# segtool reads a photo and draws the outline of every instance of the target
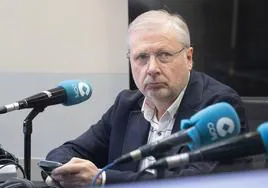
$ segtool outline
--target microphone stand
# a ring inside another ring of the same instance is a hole
[[[156,179],[161,179],[165,177],[165,168],[161,167],[159,168],[154,169],[156,170]],[[156,160],[158,160],[166,156],[166,152],[161,154],[159,153],[155,155],[154,156]]]
[[[31,180],[31,143],[32,125],[32,120],[41,112],[43,112],[46,106],[44,107],[39,107],[33,108],[33,109],[28,115],[23,122],[24,143],[24,168],[27,180]]]

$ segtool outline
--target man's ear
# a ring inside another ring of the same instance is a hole
[[[193,64],[193,47],[188,47],[190,48],[187,48],[186,56],[187,60],[188,68],[190,70],[192,70]]]

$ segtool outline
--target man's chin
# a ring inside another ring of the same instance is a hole
[[[168,95],[167,91],[163,90],[165,89],[158,89],[156,90],[150,90],[146,92],[146,96],[151,99],[156,100],[162,100],[168,98],[169,95]]]

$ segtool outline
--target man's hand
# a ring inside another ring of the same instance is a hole
[[[53,170],[51,174],[52,179],[53,179],[59,183],[65,188],[87,187],[88,188],[96,174],[100,171],[91,161],[73,157],[68,163],[67,163]],[[46,181],[49,185],[56,185],[51,180],[49,176]],[[97,184],[101,184],[101,182],[102,182],[101,177],[97,179]]]

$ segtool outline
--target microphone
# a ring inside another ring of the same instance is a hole
[[[147,169],[160,168],[168,168],[168,169],[191,163],[191,162],[206,161],[217,161],[226,160],[255,155],[264,153],[268,154],[268,122],[265,122],[258,127],[256,132],[252,132],[248,133],[216,143],[202,147],[202,148],[186,153],[179,154],[163,158],[150,165]]]
[[[139,160],[150,155],[154,155],[165,152],[171,149],[172,147],[189,143],[190,149],[198,148],[202,145],[208,144],[239,134],[240,130],[240,121],[236,112],[233,107],[229,103],[222,102],[207,107],[200,111],[194,115],[189,119],[181,121],[181,129],[184,129],[167,137],[152,143],[142,146],[137,149],[130,152],[118,158],[113,162],[116,164],[120,164],[128,162],[133,161]]]
[[[68,106],[76,104],[83,102],[88,99],[91,95],[92,94],[92,90],[91,86],[87,82],[78,80],[66,80],[61,82],[60,82],[57,87],[49,90],[43,91],[40,93],[10,104],[2,106],[0,106],[0,114],[6,113],[11,111],[18,110],[26,108],[44,108],[51,105],[54,105],[62,103],[63,105]]]

